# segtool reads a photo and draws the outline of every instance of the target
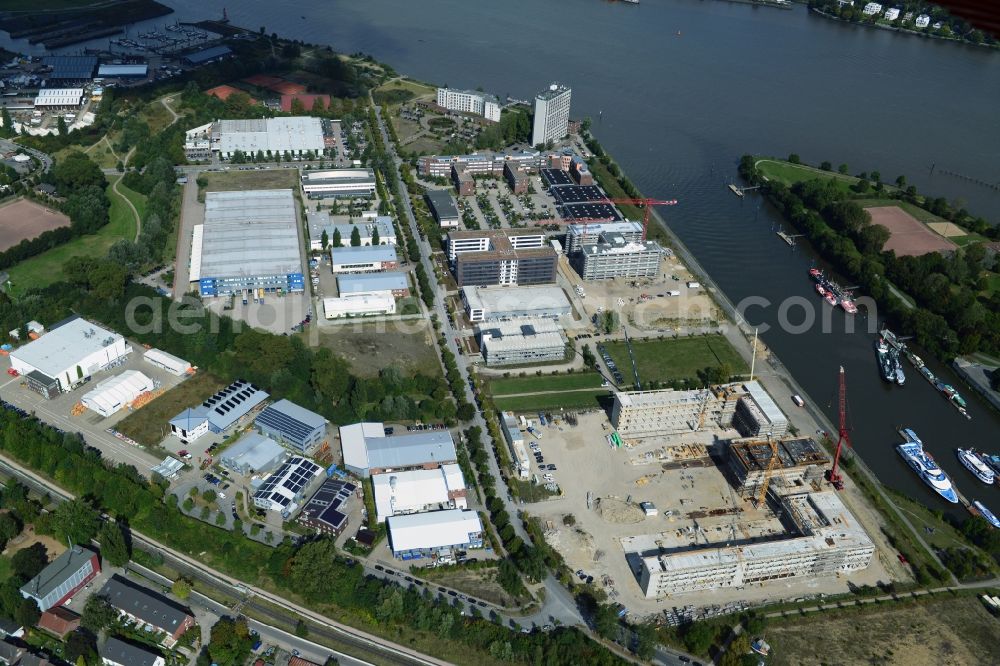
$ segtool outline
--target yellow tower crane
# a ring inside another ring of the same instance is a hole
[[[774,468],[778,461],[778,443],[769,437],[768,442],[770,449],[770,456],[758,494],[756,504],[758,508],[764,504],[771,477],[773,473]]]

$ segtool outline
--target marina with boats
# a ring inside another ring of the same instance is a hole
[[[908,349],[904,340],[884,326],[879,332],[879,339],[884,341],[891,353],[895,353],[897,357],[905,356],[922,377],[930,383],[957,411],[968,419],[971,419],[966,401],[954,387],[936,377],[921,358]]]
[[[809,276],[815,282],[817,293],[822,297],[831,305],[835,307],[840,306],[846,314],[852,315],[857,313],[858,309],[854,301],[854,295],[852,289],[843,287],[826,276],[822,270],[814,267],[809,270]]]

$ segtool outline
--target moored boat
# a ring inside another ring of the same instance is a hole
[[[828,291],[824,296],[825,299],[831,306],[836,307],[838,304],[838,298],[834,295],[832,291]]]
[[[822,284],[818,283],[814,286],[816,291],[821,297],[825,297],[826,293],[827,293],[826,290]]]
[[[980,514],[985,519],[995,528],[1000,529],[1000,519],[988,509],[979,501],[977,500],[973,502],[973,506]]]
[[[959,447],[956,450],[956,454],[960,462],[978,479],[982,482],[988,485],[993,484],[995,477],[993,470],[978,455],[973,448],[965,449]]]
[[[900,432],[907,441],[897,446],[897,451],[908,465],[912,468],[923,481],[945,499],[952,503],[958,503],[958,497],[950,479],[939,467],[931,455],[924,450],[921,441],[911,429],[905,429]]]

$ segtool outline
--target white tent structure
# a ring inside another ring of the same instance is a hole
[[[84,406],[106,417],[110,416],[130,403],[143,393],[153,391],[155,387],[152,379],[141,372],[136,370],[128,370],[118,375],[106,379],[101,382],[92,390],[83,396],[81,401]]]
[[[190,371],[192,365],[187,361],[162,350],[153,348],[146,351],[143,356],[145,361],[153,365],[169,372],[177,376],[182,376]]]

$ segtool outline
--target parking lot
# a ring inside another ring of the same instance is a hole
[[[97,448],[110,459],[132,465],[143,475],[149,475],[151,467],[162,460],[140,447],[127,443],[106,431],[131,413],[128,407],[107,418],[88,409],[77,415],[72,414],[75,405],[102,380],[117,375],[126,370],[138,370],[150,377],[156,385],[158,390],[167,390],[179,384],[183,379],[142,360],[142,345],[132,344],[133,352],[128,355],[121,366],[96,373],[87,383],[69,393],[62,393],[50,400],[27,388],[23,378],[4,375],[6,381],[0,384],[0,398],[19,408],[35,414],[43,421],[64,431],[81,433],[89,444]],[[9,357],[4,357],[0,364],[5,373],[10,367]]]

